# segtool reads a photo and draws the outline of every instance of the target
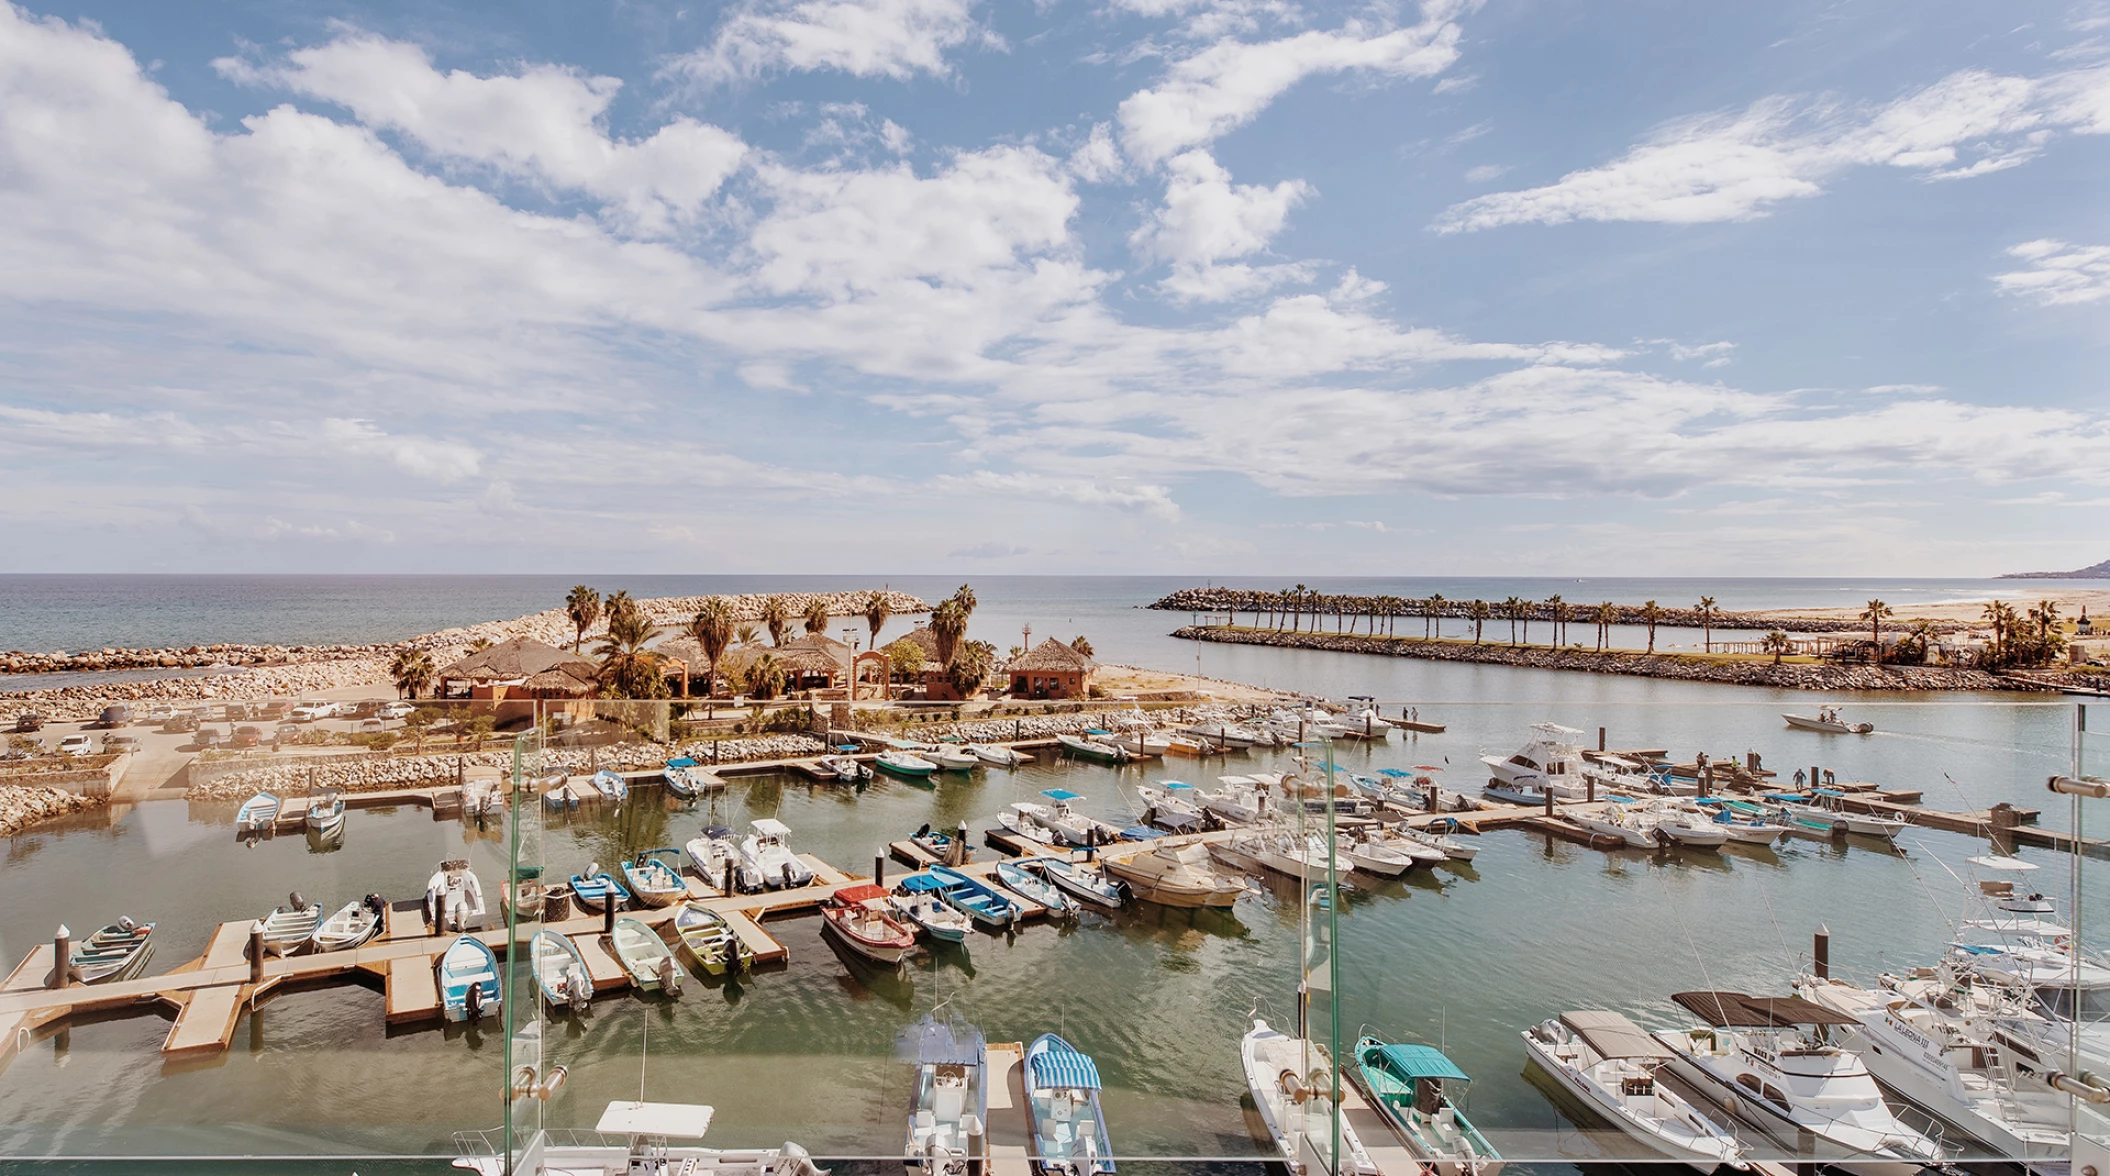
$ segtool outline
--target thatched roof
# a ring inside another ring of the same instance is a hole
[[[558,694],[575,697],[587,695],[595,691],[599,685],[593,675],[585,669],[576,665],[568,665],[529,676],[523,684],[526,689],[545,694]]]
[[[939,660],[936,635],[926,626],[918,625],[909,633],[884,646],[881,651],[890,657],[897,646],[912,645],[921,650],[925,663],[936,664]]]
[[[530,638],[520,636],[469,654],[439,671],[439,678],[478,681],[512,681],[526,679],[547,671],[561,669],[574,676],[590,681],[596,677],[598,669],[594,663],[567,650]]]
[[[1092,659],[1060,640],[1049,638],[1009,664],[1008,670],[1013,673],[1088,672],[1096,666]]]

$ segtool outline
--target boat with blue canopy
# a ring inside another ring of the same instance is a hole
[[[592,786],[606,799],[613,803],[620,803],[626,799],[629,791],[627,782],[618,774],[610,770],[603,769],[594,773],[591,779]]]
[[[1101,1079],[1094,1060],[1055,1034],[1042,1034],[1025,1049],[1023,1080],[1033,1137],[1032,1159],[1041,1172],[1073,1176],[1095,1176],[1116,1171],[1099,1097]]]
[[[610,874],[600,869],[597,863],[591,863],[584,873],[571,875],[570,883],[574,897],[581,907],[592,912],[601,913],[611,902],[618,911],[630,901],[630,892]]]
[[[1410,1043],[1388,1043],[1367,1032],[1357,1040],[1350,1075],[1407,1149],[1436,1170],[1437,1176],[1496,1176],[1503,1164],[1501,1157],[1459,1108],[1452,1096],[1471,1080],[1449,1057],[1436,1047]]]
[[[1021,913],[1018,905],[979,879],[944,866],[934,866],[928,874],[943,885],[936,891],[941,900],[967,916],[980,926],[998,931],[1008,928]]]
[[[668,789],[684,799],[693,798],[704,791],[703,782],[690,771],[701,766],[693,759],[686,756],[664,760],[664,776]]]

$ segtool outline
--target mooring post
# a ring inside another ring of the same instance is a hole
[[[612,891],[606,891],[603,896],[603,933],[612,936],[616,917],[616,900]]]
[[[1594,775],[1586,775],[1586,800],[1593,804],[1596,800],[1596,779]]]
[[[62,923],[56,930],[53,943],[54,961],[52,972],[46,986],[51,989],[60,989],[66,987],[71,963],[70,929]]]
[[[263,976],[265,954],[264,943],[264,924],[260,921],[256,921],[251,924],[247,950],[251,985],[261,983]]]
[[[1829,932],[1826,926],[1820,925],[1813,937],[1813,972],[1816,978],[1821,981],[1829,979]]]
[[[1426,811],[1433,813],[1439,811],[1439,787],[1432,779],[1426,787],[1425,798]]]
[[[1600,726],[1598,733],[1598,750],[1604,753],[1607,749],[1607,742],[1606,727]]]
[[[735,866],[732,861],[728,860],[723,871],[722,882],[722,891],[724,895],[729,897],[733,895],[734,889]]]
[[[1819,786],[1821,776],[1819,767],[1813,764],[1810,769],[1809,774],[1809,783],[1811,788],[1815,788]]]
[[[875,865],[873,878],[874,884],[883,886],[885,882],[885,871],[886,855],[882,853],[875,855],[874,863]]]
[[[1549,784],[1543,787],[1544,805],[1545,815],[1550,818],[1554,815],[1554,795]]]

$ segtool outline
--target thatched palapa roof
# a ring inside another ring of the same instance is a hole
[[[522,637],[511,639],[472,653],[441,669],[437,676],[443,679],[478,681],[521,681],[552,670],[590,682],[597,678],[598,668],[594,663],[567,650],[531,638]]]
[[[1048,673],[1087,672],[1096,667],[1093,660],[1073,647],[1057,639],[1048,638],[1033,649],[1012,662],[1007,668],[1012,673]]]

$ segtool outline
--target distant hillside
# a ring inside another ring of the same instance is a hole
[[[1997,578],[2006,579],[2110,579],[2110,559],[2091,566],[2071,571],[2051,572],[2011,573]]]

